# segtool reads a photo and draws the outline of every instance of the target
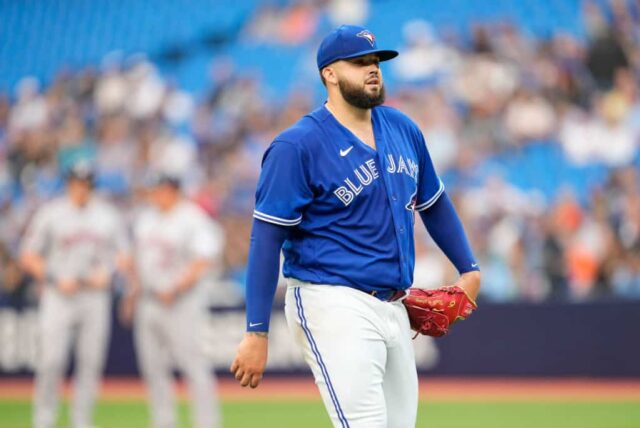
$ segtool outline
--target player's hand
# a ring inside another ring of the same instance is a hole
[[[102,268],[97,268],[86,278],[85,282],[89,288],[96,289],[105,289],[109,285],[110,279],[110,274],[106,269]]]
[[[129,327],[132,325],[137,301],[137,297],[132,294],[130,295],[124,296],[120,302],[118,314],[119,319],[122,325]]]
[[[456,285],[463,289],[469,297],[474,301],[476,301],[480,288],[481,276],[480,271],[470,271],[462,274],[458,280],[454,285]]]
[[[79,288],[79,282],[74,279],[59,279],[57,283],[57,287],[59,291],[65,295],[69,296],[75,294]]]
[[[164,291],[159,291],[155,292],[155,297],[164,305],[168,307],[172,305],[175,301],[178,294],[176,290],[172,289]]]
[[[239,381],[241,386],[246,387],[256,388],[261,382],[267,361],[268,351],[268,338],[266,333],[246,332],[239,346],[234,360],[230,369],[234,375],[235,379]]]

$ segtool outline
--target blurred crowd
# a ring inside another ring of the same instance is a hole
[[[498,301],[589,300],[609,297],[640,298],[640,185],[638,148],[640,144],[640,1],[613,0],[606,9],[587,0],[581,12],[588,33],[585,40],[561,32],[542,40],[530,37],[508,22],[477,25],[466,34],[435,30],[428,22],[417,20],[404,23],[401,56],[382,70],[394,80],[386,103],[402,110],[416,121],[425,134],[431,155],[461,214],[483,271],[483,299]],[[145,58],[109,55],[97,69],[62,71],[46,87],[31,77],[23,79],[12,94],[0,94],[0,299],[18,304],[29,300],[29,281],[14,261],[22,233],[35,207],[61,191],[61,172],[78,159],[92,159],[99,168],[98,186],[130,214],[139,202],[143,177],[151,169],[163,169],[182,176],[184,191],[224,227],[226,234],[224,280],[242,296],[255,189],[262,154],[275,135],[319,104],[309,90],[296,89],[274,100],[266,96],[268,84],[245,72],[228,59],[214,56],[210,70],[210,90],[196,96],[182,90]],[[480,176],[477,171],[487,159],[542,144],[559,146],[566,162],[576,166],[605,165],[608,178],[581,199],[568,184],[559,182],[553,195],[522,189],[497,173]],[[261,37],[276,44],[293,45],[313,38],[323,15],[366,19],[366,1],[356,8],[349,2],[305,2],[259,9],[238,37]],[[450,265],[438,254],[423,228],[417,226],[416,286],[438,286],[455,276]]]

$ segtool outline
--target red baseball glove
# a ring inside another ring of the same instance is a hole
[[[459,320],[463,320],[470,316],[477,308],[477,304],[470,298],[463,289],[457,286],[447,286],[431,290],[416,288],[409,288],[407,297],[403,301],[408,312],[411,328],[417,333],[438,337],[443,336],[448,332],[449,326]]]

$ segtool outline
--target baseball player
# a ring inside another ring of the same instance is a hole
[[[211,365],[203,351],[200,330],[204,325],[206,313],[207,275],[221,255],[223,237],[220,228],[195,204],[182,197],[179,180],[174,176],[158,173],[152,180],[149,196],[151,206],[141,212],[134,226],[134,295],[138,295],[134,318],[134,335],[139,364],[148,389],[153,426],[157,428],[174,428],[176,423],[172,368],[174,362],[186,379],[192,400],[194,426],[198,428],[212,428],[220,426],[220,416],[214,392],[215,381]]]
[[[74,398],[72,406],[72,423],[75,428],[86,428],[91,426],[93,408],[103,367],[109,337],[111,297],[109,287],[114,269],[125,256],[127,249],[126,229],[114,206],[93,193],[94,174],[89,163],[79,162],[70,167],[66,175],[66,191],[64,195],[45,204],[36,212],[26,232],[21,249],[21,263],[42,289],[39,308],[40,354],[36,369],[34,407],[34,427],[39,428],[53,428],[56,422],[60,385],[68,363],[68,355],[71,344],[75,341],[75,371]]]
[[[414,254],[413,227],[417,211],[432,237],[461,274],[456,283],[474,299],[480,287],[480,274],[458,216],[434,169],[423,136],[416,125],[398,110],[383,106],[385,91],[379,63],[394,58],[399,53],[378,48],[374,34],[359,26],[340,26],[323,40],[317,53],[317,65],[328,95],[326,103],[277,136],[264,155],[256,196],[246,290],[247,326],[231,370],[242,386],[256,387],[260,383],[267,359],[269,318],[278,272],[278,255],[283,248],[285,258],[283,273],[289,282],[284,306],[288,324],[311,369],[333,424],[337,427],[415,427],[418,398],[418,383],[407,312],[401,302],[413,280]]]

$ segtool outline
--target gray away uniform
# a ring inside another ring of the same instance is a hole
[[[183,294],[170,306],[163,305],[155,296],[154,292],[170,290],[175,287],[188,266],[199,258],[217,261],[222,250],[223,238],[221,229],[194,203],[183,200],[166,214],[154,208],[145,209],[136,221],[134,229],[136,270],[141,288],[141,297],[137,306],[134,324],[135,343],[140,367],[148,388],[153,424],[155,428],[172,428],[176,426],[175,408],[171,368],[174,363],[186,379],[192,401],[194,427],[201,428],[220,427],[220,420],[217,399],[214,394],[215,382],[211,364],[204,353],[201,330],[205,323],[208,281],[205,277]]]
[[[93,272],[101,268],[113,272],[117,254],[127,250],[126,230],[114,206],[93,195],[85,207],[77,207],[66,197],[61,197],[45,204],[37,211],[28,228],[22,244],[23,250],[39,254],[45,261],[48,279],[44,285],[39,310],[39,357],[36,371],[34,405],[34,427],[39,428],[53,428],[56,419],[60,385],[68,364],[69,351],[75,338],[76,368],[74,378],[74,398],[72,406],[72,421],[75,428],[85,428],[91,426],[92,412],[104,363],[110,328],[110,293],[108,287],[97,289],[81,286],[78,291],[70,295],[65,295],[56,288],[55,280],[70,279],[81,282]]]

